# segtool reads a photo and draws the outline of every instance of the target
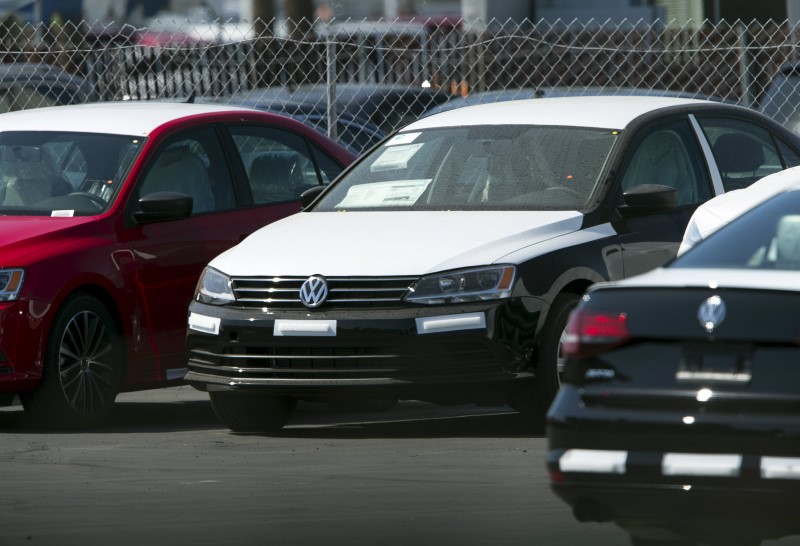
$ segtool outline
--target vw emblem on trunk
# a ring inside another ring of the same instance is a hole
[[[319,275],[313,275],[306,280],[300,287],[300,300],[307,308],[315,308],[320,306],[326,299],[328,295],[328,287],[326,279]]]
[[[709,334],[724,321],[726,314],[726,306],[721,297],[715,295],[709,298],[700,305],[698,312],[698,318],[700,323]]]

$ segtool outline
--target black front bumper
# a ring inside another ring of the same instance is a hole
[[[189,359],[186,382],[201,390],[246,390],[309,398],[352,391],[364,394],[426,400],[451,396],[453,404],[467,400],[503,403],[511,381],[532,378],[531,369],[539,311],[533,298],[500,302],[447,306],[337,311],[269,311],[211,306],[193,302],[189,312],[219,320],[218,334],[206,333],[190,328],[187,335]],[[276,335],[276,321],[335,321],[335,335]],[[431,333],[421,333],[419,321],[448,316],[482,318],[484,327],[457,328]]]

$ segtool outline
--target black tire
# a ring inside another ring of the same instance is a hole
[[[27,414],[39,425],[62,429],[74,429],[94,427],[105,421],[111,411],[122,381],[125,366],[123,344],[116,324],[106,307],[96,299],[86,294],[79,294],[69,298],[58,311],[47,341],[42,382],[31,392],[19,396]]]
[[[275,432],[281,429],[289,419],[296,405],[296,401],[285,397],[256,395],[226,392],[211,392],[210,398],[214,412],[219,420],[230,429],[235,432],[247,432],[264,433]]]
[[[519,412],[523,420],[525,428],[533,432],[544,432],[546,413],[560,387],[561,368],[558,361],[562,360],[560,353],[561,339],[566,327],[570,312],[577,306],[581,296],[571,293],[562,293],[557,296],[551,306],[537,349],[537,361],[535,367],[535,380],[523,382],[513,391],[510,405]]]

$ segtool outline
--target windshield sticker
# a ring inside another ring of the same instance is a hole
[[[74,210],[53,210],[51,214],[51,217],[73,217],[74,215]]]
[[[406,144],[403,145],[386,148],[380,156],[370,167],[371,172],[375,172],[393,170],[398,170],[407,168],[408,162],[424,144]]]
[[[417,132],[418,133],[405,133],[394,136],[391,140],[387,142],[387,146],[399,145],[412,143],[421,133]]]
[[[405,207],[413,205],[428,186],[432,179],[419,179],[415,180],[405,180],[373,183],[360,185],[351,187],[345,197],[336,207],[341,209],[354,208],[379,207]]]

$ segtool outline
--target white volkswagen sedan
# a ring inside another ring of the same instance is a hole
[[[690,216],[699,204],[734,187],[743,187],[768,174],[800,164],[800,139],[770,119],[744,108],[699,100],[651,97],[578,97],[497,103],[464,108],[426,117],[404,128],[362,158],[329,187],[305,194],[306,211],[265,227],[209,263],[200,281],[188,315],[189,384],[208,392],[218,417],[236,431],[273,431],[285,425],[297,400],[326,401],[336,406],[389,407],[400,398],[444,403],[508,404],[519,411],[530,428],[542,427],[544,414],[559,387],[561,338],[569,315],[587,287],[597,282],[628,277],[661,265],[675,256]]]

